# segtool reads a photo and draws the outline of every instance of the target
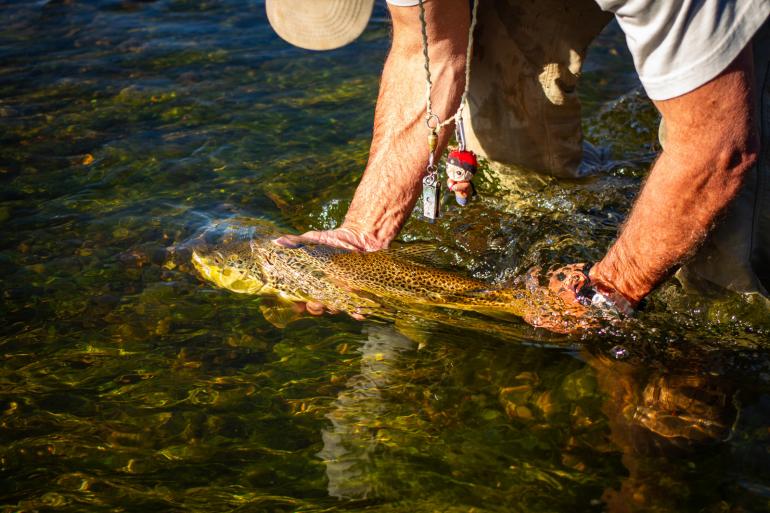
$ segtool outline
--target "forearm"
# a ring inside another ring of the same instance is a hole
[[[373,137],[368,163],[342,226],[362,234],[368,250],[385,248],[406,222],[419,196],[429,156],[427,140],[429,131],[425,123],[426,83],[419,22],[414,9],[396,8],[394,15],[394,41],[383,72],[375,115]],[[438,18],[431,17],[432,1],[426,4],[430,39],[429,44],[433,85],[432,99],[434,112],[443,120],[452,115],[458,107],[464,85],[464,71],[465,39],[458,37],[446,23],[447,12]],[[454,29],[467,37],[467,25],[463,31],[462,20],[467,18],[467,2],[460,2],[465,8],[465,18],[448,16],[452,20]],[[446,146],[452,130],[447,127],[441,131],[436,155],[440,154]]]
[[[743,172],[750,160],[743,160],[744,164],[732,173],[714,173],[713,167],[678,161],[664,152],[656,163],[644,188],[620,236],[604,258],[594,267],[592,278],[620,292],[634,303],[642,299],[679,264],[686,260],[705,238],[719,215],[738,192]]]
[[[749,52],[745,52],[722,75],[698,89],[681,97],[656,103],[666,120],[669,132],[666,148],[656,162],[618,239],[605,256],[591,271],[592,280],[616,290],[633,302],[638,302],[694,251],[705,238],[721,213],[738,193],[746,172],[755,162],[758,147],[753,126],[753,95]]]

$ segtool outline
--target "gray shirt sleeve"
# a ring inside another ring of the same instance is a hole
[[[715,77],[729,65],[746,45],[770,14],[770,0],[596,0],[603,10],[613,12],[625,34],[638,73],[648,95],[655,100],[669,99],[692,91]]]

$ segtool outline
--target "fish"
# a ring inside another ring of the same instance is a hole
[[[306,244],[291,248],[280,245],[273,241],[285,233],[270,223],[251,220],[249,224],[227,223],[218,226],[201,238],[209,240],[193,246],[192,263],[202,277],[217,286],[236,293],[272,297],[277,301],[264,307],[263,312],[268,320],[279,327],[297,317],[296,303],[312,301],[322,303],[330,311],[347,313],[356,317],[376,316],[392,319],[395,311],[438,308],[471,312],[503,320],[546,314],[548,310],[541,299],[534,301],[532,291],[525,286],[513,287],[495,286],[484,281],[441,266],[434,245],[405,243],[389,249],[372,252],[359,252],[318,244]]]

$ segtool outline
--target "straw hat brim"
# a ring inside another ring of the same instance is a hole
[[[372,12],[374,0],[266,0],[266,10],[269,22],[279,36],[293,45],[310,50],[328,50],[338,48],[355,40],[365,29]]]

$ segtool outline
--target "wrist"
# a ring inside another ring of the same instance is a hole
[[[368,229],[357,224],[346,220],[337,230],[346,233],[349,237],[354,245],[361,251],[369,252],[384,249],[388,247],[393,237],[389,238],[384,236],[383,232],[375,229]]]
[[[585,307],[589,307],[613,316],[632,316],[638,303],[632,302],[620,293],[605,284],[597,282],[592,272],[593,264],[580,264],[571,264],[558,269],[550,274],[550,281],[549,288],[562,298],[568,301],[575,301]]]
[[[625,280],[616,272],[602,260],[591,267],[588,273],[588,277],[594,289],[602,295],[614,302],[621,304],[627,304],[630,309],[635,309],[646,295],[648,291],[642,292],[639,287],[632,286],[630,280]]]

